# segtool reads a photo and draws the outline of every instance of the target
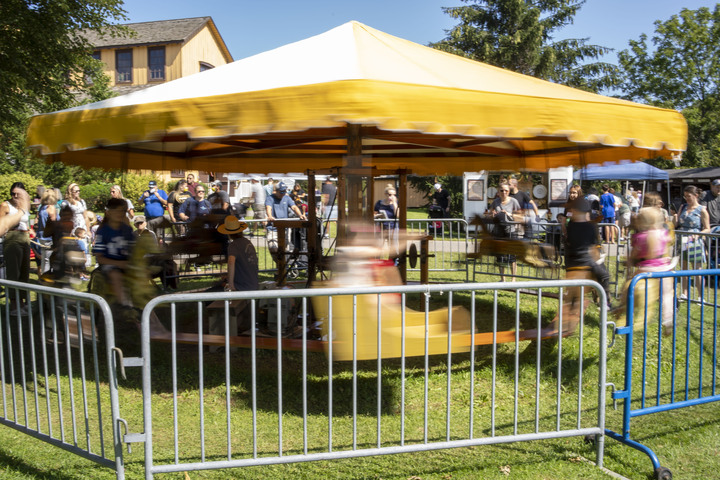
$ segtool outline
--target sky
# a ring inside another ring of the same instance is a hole
[[[204,0],[174,0],[170,2],[159,2],[144,0],[124,0],[124,7],[131,22],[138,22],[204,16],[211,16],[235,60],[241,59],[319,34],[352,20],[356,20],[376,29],[423,45],[440,40],[445,36],[445,30],[458,23],[442,11],[442,7],[462,5],[460,0]],[[589,38],[590,43],[620,50],[628,48],[628,41],[645,33],[651,36],[654,31],[654,20],[666,20],[683,8],[696,9],[705,6],[712,8],[718,2],[704,0],[588,0],[575,18],[574,24],[557,32],[558,39],[571,38]],[[615,53],[602,60],[616,64]]]

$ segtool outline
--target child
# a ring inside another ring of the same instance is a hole
[[[591,210],[591,205],[586,199],[578,198],[570,205],[572,213],[570,222],[567,226],[567,234],[565,254],[565,263],[566,269],[581,267],[588,267],[597,281],[606,292],[608,305],[610,301],[609,284],[609,274],[604,264],[599,263],[600,252],[598,248],[599,240],[599,231],[596,223],[589,221],[589,214]]]
[[[112,198],[108,202],[105,217],[102,224],[98,229],[95,244],[94,252],[102,273],[106,278],[117,302],[121,305],[127,307],[133,307],[131,299],[124,287],[123,282],[124,274],[129,262],[130,250],[135,240],[132,227],[126,222],[127,203],[124,199]]]
[[[91,258],[89,249],[90,239],[89,235],[86,229],[78,227],[73,232],[78,244],[80,250],[84,253],[85,257],[85,268],[89,267],[91,264]],[[81,274],[81,280],[90,280],[85,274]]]

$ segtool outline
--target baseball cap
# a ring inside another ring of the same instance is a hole
[[[441,184],[437,183],[436,184],[435,182],[434,187],[436,190],[440,190],[441,188]]]
[[[150,182],[149,180],[148,186],[151,187],[155,187],[157,186],[157,182],[153,180],[151,180]]]
[[[138,215],[133,218],[133,223],[135,224],[142,223],[146,222],[146,217],[143,215]]]
[[[276,187],[278,191],[283,192],[287,191],[287,185],[283,182],[279,182]]]
[[[712,181],[712,185],[715,186],[720,185],[720,179],[716,179]]]

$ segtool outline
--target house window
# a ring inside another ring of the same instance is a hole
[[[99,61],[100,59],[101,61],[101,52],[99,51],[94,51],[91,56],[92,56],[92,58]]]
[[[171,178],[185,178],[185,170],[171,170]]]
[[[148,49],[149,81],[158,81],[165,80],[165,47],[152,47]]]
[[[92,74],[93,73],[92,69],[88,69],[85,73],[85,83],[88,85],[92,85],[94,82]],[[94,51],[91,55],[91,57],[95,60],[100,61],[101,59],[101,55],[100,51]]]
[[[215,68],[213,65],[206,62],[201,62],[203,61],[199,62],[200,68],[200,72],[201,72]]]
[[[120,50],[116,51],[116,61],[117,79],[117,83],[132,83],[132,74],[133,60],[132,49]]]

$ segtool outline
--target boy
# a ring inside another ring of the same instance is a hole
[[[589,222],[590,203],[586,199],[578,198],[570,205],[572,215],[570,222],[567,226],[567,233],[565,253],[565,263],[566,269],[578,267],[588,267],[597,281],[604,288],[609,303],[610,299],[609,286],[609,274],[603,263],[597,263],[599,236],[598,227],[595,222]]]
[[[125,221],[127,210],[127,203],[124,199],[112,198],[108,202],[105,218],[102,225],[98,228],[94,250],[97,261],[103,274],[106,278],[118,303],[127,307],[133,306],[130,298],[123,287],[123,276],[128,264],[130,250],[135,240],[132,227]]]

